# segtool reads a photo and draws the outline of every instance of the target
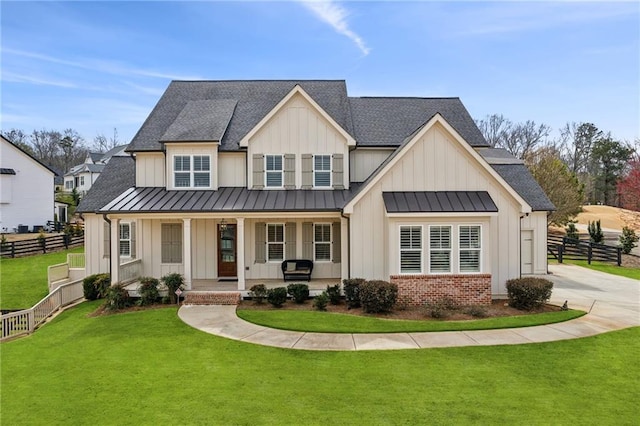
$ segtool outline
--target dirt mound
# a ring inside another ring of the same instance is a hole
[[[601,220],[601,224],[602,228],[620,231],[625,225],[640,233],[640,212],[623,209],[609,206],[595,205],[587,205],[583,207],[583,212],[576,217],[579,224],[586,225],[591,221]]]

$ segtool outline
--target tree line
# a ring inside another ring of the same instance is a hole
[[[569,123],[562,127],[557,138],[550,138],[551,127],[529,120],[525,122],[515,123],[500,114],[492,114],[475,122],[490,145],[504,149],[523,161],[537,181],[558,209],[549,218],[550,224],[565,225],[579,213],[583,204],[601,204],[622,207],[633,210],[640,210],[640,140],[636,139],[633,143],[616,139],[610,133],[597,128],[594,124],[589,122]]]
[[[108,137],[102,134],[96,135],[90,145],[75,129],[53,130],[34,130],[29,134],[20,129],[13,128],[7,131],[0,131],[4,137],[43,163],[62,174],[68,172],[73,166],[83,163],[90,152],[98,152],[103,153],[121,144],[118,138],[118,133],[115,127],[112,135]]]

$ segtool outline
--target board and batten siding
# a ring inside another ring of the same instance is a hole
[[[142,259],[142,276],[149,276],[159,278],[169,273],[179,273],[184,275],[184,246],[183,249],[183,262],[174,264],[162,264],[162,237],[162,223],[177,223],[184,227],[182,220],[148,219],[139,219],[137,228],[138,232],[138,257]]]
[[[109,273],[109,258],[105,251],[105,222],[102,216],[92,213],[83,213],[84,220],[85,242],[85,271],[87,276],[99,273]]]
[[[400,159],[355,205],[351,221],[351,276],[369,279],[388,279],[391,272],[389,262],[390,256],[396,256],[398,248],[390,244],[388,233],[389,219],[386,215],[382,195],[383,191],[444,191],[448,190],[473,191],[488,191],[498,208],[498,215],[490,217],[488,229],[483,228],[484,235],[483,240],[489,243],[482,251],[489,254],[491,260],[485,273],[492,273],[492,293],[499,296],[506,293],[505,283],[507,279],[518,277],[520,266],[520,210],[517,201],[474,158],[459,145],[442,125],[436,124],[421,137]],[[478,222],[475,218],[469,217],[464,222]]]
[[[248,141],[248,170],[247,176],[253,176],[253,154],[295,154],[295,188],[302,188],[302,173],[301,160],[302,154],[343,154],[343,186],[348,189],[349,159],[347,140],[302,96],[297,93]]]
[[[358,148],[350,152],[350,182],[363,182],[393,153],[395,149],[378,149]]]
[[[173,176],[173,160],[174,156],[187,155],[210,155],[210,180],[211,188],[200,188],[203,190],[218,190],[218,143],[198,142],[196,143],[169,143],[165,144],[166,148],[166,172],[167,179],[166,186],[167,190],[183,190],[186,188],[175,188]]]
[[[246,176],[246,158],[247,158],[245,153],[218,153],[218,171],[217,169],[219,187],[246,187],[247,183]]]
[[[547,231],[548,227],[547,220],[547,211],[535,211],[522,219],[521,231],[532,231],[533,241],[533,247],[532,251],[533,259],[533,274],[547,274]]]
[[[140,152],[135,154],[136,176],[136,187],[166,187],[165,172],[165,155],[162,153],[151,152],[153,153],[144,153]]]

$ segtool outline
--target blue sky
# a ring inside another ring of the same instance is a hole
[[[90,143],[99,132],[109,136],[116,127],[121,141],[129,142],[172,79],[346,79],[349,96],[459,96],[475,119],[499,112],[514,121],[532,120],[550,125],[555,131],[568,122],[592,122],[617,138],[630,141],[640,136],[640,4],[636,2],[335,2],[267,1],[245,2],[20,2],[1,2],[1,129],[77,129]]]

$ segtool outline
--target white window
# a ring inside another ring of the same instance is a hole
[[[314,257],[315,261],[331,261],[331,224],[314,224]]]
[[[211,167],[209,155],[195,155],[193,156],[185,155],[174,156],[174,186],[178,188],[206,188],[210,187],[210,181]]]
[[[125,257],[131,257],[131,227],[130,223],[120,223],[119,236],[119,250],[120,256]]]
[[[70,180],[65,182],[65,188],[68,190],[72,190],[73,188],[73,180]]]
[[[267,224],[267,261],[271,262],[284,261],[284,224]]]
[[[410,274],[422,273],[422,226],[400,226],[400,272]]]
[[[459,269],[461,273],[476,272],[480,272],[481,233],[481,227],[478,225],[467,225],[459,227]]]
[[[79,186],[82,186],[80,187],[84,186],[85,178],[84,176],[80,176],[80,182]]]
[[[451,273],[451,226],[429,226],[429,234],[430,262],[429,269],[431,273]]]
[[[162,263],[182,263],[182,225],[179,223],[163,223],[161,227],[161,257]]]
[[[319,188],[327,188],[331,187],[331,155],[314,155],[314,167],[313,171],[314,175],[314,187]]]
[[[277,188],[281,188],[283,185],[283,155],[265,155],[265,187]]]

